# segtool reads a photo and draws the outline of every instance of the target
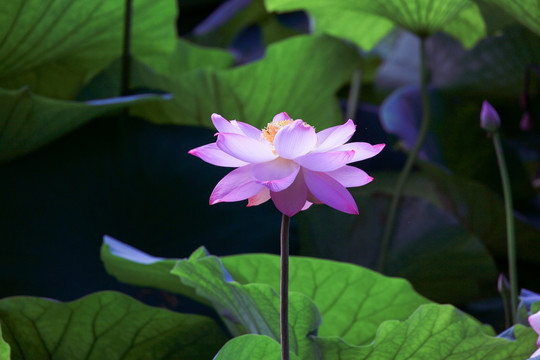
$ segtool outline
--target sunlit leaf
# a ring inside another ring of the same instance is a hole
[[[360,58],[354,47],[346,44],[334,38],[321,36],[299,36],[276,43],[269,47],[265,56],[262,60],[229,70],[203,70],[190,72],[177,76],[169,77],[161,76],[145,66],[139,66],[134,69],[134,85],[165,90],[175,95],[171,103],[160,105],[147,105],[134,107],[135,113],[158,123],[168,123],[202,125],[213,127],[210,120],[211,113],[217,112],[229,119],[237,119],[261,128],[269,122],[275,114],[285,111],[295,118],[301,118],[317,127],[324,128],[337,124],[343,120],[335,95],[336,91],[348,80],[353,70],[358,66]]]
[[[25,154],[59,137],[85,123],[94,117],[102,115],[109,111],[123,108],[130,104],[155,101],[161,101],[167,97],[158,95],[139,95],[83,102],[72,102],[61,100],[57,100],[37,95],[24,88],[17,90],[6,90],[0,88],[0,161],[5,161]]]
[[[0,319],[5,338],[12,348],[13,359],[38,359],[51,358],[74,359],[191,359],[195,360],[211,358],[226,340],[226,336],[215,322],[202,316],[181,314],[162,309],[150,307],[119,293],[113,292],[99,292],[68,303],[63,303],[48,299],[29,297],[13,297],[0,300]]]
[[[196,290],[197,294],[209,300],[225,322],[233,335],[252,334],[266,335],[277,341],[280,337],[280,298],[277,292],[268,284],[252,283],[243,285],[235,281],[223,266],[219,258],[207,255],[205,250],[201,248],[195,252],[189,259],[179,260],[171,273],[177,275],[184,284],[190,286]],[[312,359],[316,358],[318,352],[315,344],[309,335],[315,333],[321,321],[319,313],[315,305],[306,295],[291,290],[289,294],[289,318],[291,351],[295,353],[301,358]]]
[[[314,17],[316,29],[351,40],[364,49],[369,50],[383,37],[391,30],[391,24],[397,25],[418,35],[423,36],[430,35],[438,31],[445,31],[460,40],[464,46],[469,47],[473,45],[485,35],[485,25],[477,5],[468,0],[431,0],[409,1],[394,0],[386,1],[358,0],[339,0],[335,1],[319,0],[264,0],[269,11],[277,11],[306,10]]]
[[[521,0],[517,1],[513,0],[482,0],[487,3],[495,5],[501,8],[516,20],[540,36],[540,3],[536,0]]]
[[[6,342],[5,341],[2,335],[2,329],[0,324],[0,360],[10,360],[11,358],[11,350],[9,344]]]
[[[495,280],[497,275],[494,261],[480,240],[457,221],[453,215],[439,208],[423,198],[405,196],[401,203],[401,207],[385,268],[385,274],[407,278],[413,285],[415,290],[435,301],[458,304],[463,304],[477,299],[483,294],[484,284]],[[384,174],[373,174],[376,180],[364,189],[359,189],[352,192],[360,211],[360,216],[347,216],[326,207],[314,207],[300,216],[299,231],[301,238],[301,251],[307,255],[354,263],[364,266],[375,268],[391,196],[391,184],[381,192],[381,184],[384,180]],[[431,190],[428,183],[416,182],[415,187],[419,192]],[[405,194],[410,195],[406,189]]]
[[[495,337],[486,333],[486,329],[475,320],[451,306],[430,304],[422,306],[406,321],[387,321],[379,327],[375,340],[369,345],[356,347],[352,346],[337,338],[318,338],[317,342],[325,359],[353,360],[419,359],[442,360],[524,360],[535,350],[536,335],[532,329],[517,325],[515,331],[517,340],[513,341]]]
[[[26,85],[35,93],[55,98],[72,99],[83,83],[119,56],[121,52],[125,1],[121,0],[95,1],[77,0],[15,0],[0,2],[0,86],[4,88],[17,89]],[[150,0],[134,1],[132,44],[132,53],[140,59],[157,54],[169,53],[174,50],[175,36],[176,1],[170,0],[156,1]]]
[[[260,360],[279,360],[281,357],[281,344],[268,336],[249,334],[234,338],[225,344],[213,360],[251,360],[255,359]],[[291,351],[290,356],[290,360],[299,360],[300,358]]]
[[[324,319],[330,319],[322,323],[318,333],[323,336],[331,336],[338,335],[357,345],[372,338],[378,326],[382,321],[390,319],[405,319],[420,305],[429,302],[414,291],[408,282],[401,279],[389,278],[364,268],[350,264],[318,259],[299,257],[290,257],[290,290],[310,296],[320,310]],[[136,285],[157,287],[190,296],[184,288],[175,288],[170,286],[170,274],[166,271],[169,260],[154,259],[151,266],[141,263],[140,259],[149,255],[139,255],[135,258],[129,253],[122,251],[122,247],[115,245],[115,251],[105,245],[102,249],[102,258],[108,271],[120,280]],[[223,257],[223,264],[232,278],[242,284],[256,283],[269,285],[274,289],[279,289],[280,260],[278,256],[261,254],[247,254]],[[195,266],[184,261],[185,266]],[[216,271],[221,278],[220,271],[216,266]],[[207,264],[211,260],[204,260],[203,264]],[[198,292],[198,297],[205,296]],[[144,272],[149,272],[145,277]]]

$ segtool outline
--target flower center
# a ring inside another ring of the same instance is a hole
[[[283,120],[281,121],[276,121],[268,123],[266,127],[262,130],[261,137],[266,140],[270,142],[273,146],[275,137],[278,131],[293,122],[293,120]]]

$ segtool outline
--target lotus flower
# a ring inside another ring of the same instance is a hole
[[[536,313],[530,316],[529,316],[528,320],[531,326],[539,335],[539,337],[537,341],[537,345],[539,349],[531,355],[531,358],[533,358],[540,355],[540,311]]]
[[[262,131],[246,123],[233,120],[229,121],[217,114],[212,114],[212,122],[218,131],[216,142],[190,150],[189,153],[213,165],[236,168],[224,177],[215,187],[210,197],[210,205],[222,202],[232,202],[248,199],[248,206],[255,206],[272,199],[277,209],[287,216],[291,216],[310,207],[314,203],[323,203],[340,211],[351,214],[358,214],[358,209],[352,196],[346,188],[362,186],[372,181],[371,177],[362,170],[347,164],[370,158],[376,155],[384,148],[384,144],[373,145],[362,142],[346,143],[354,134],[356,127],[351,119],[341,126],[332,127],[316,133],[315,129],[301,120],[293,120],[284,111],[275,117]]]

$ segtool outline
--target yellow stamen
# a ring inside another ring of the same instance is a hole
[[[274,140],[276,135],[279,130],[293,122],[293,120],[283,120],[281,121],[276,121],[268,123],[267,125],[262,131],[261,137],[266,140],[269,141],[272,145],[274,144]]]

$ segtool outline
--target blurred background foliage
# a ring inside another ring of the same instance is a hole
[[[211,189],[228,170],[212,167],[186,154],[189,149],[214,141],[210,115],[214,112],[261,127],[282,110],[321,129],[342,123],[352,74],[361,74],[358,102],[353,110],[357,131],[353,140],[388,144],[382,155],[357,165],[375,177],[374,183],[353,192],[361,211],[355,218],[318,205],[293,219],[292,254],[328,258],[374,267],[393,186],[406,154],[416,139],[422,113],[419,95],[419,36],[426,37],[433,125],[420,154],[420,161],[406,186],[386,273],[407,278],[422,295],[439,302],[449,302],[482,315],[502,311],[496,288],[497,274],[506,271],[506,240],[501,186],[491,141],[479,126],[480,103],[487,98],[499,112],[514,197],[517,233],[520,287],[539,291],[540,248],[539,145],[540,5],[533,1],[479,0],[388,2],[341,0],[333,2],[318,0],[134,1],[131,94],[120,97],[121,50],[123,1],[96,2],[31,0],[1,3],[0,33],[0,268],[0,296],[31,295],[71,300],[97,290],[120,289],[148,302],[186,310],[186,299],[149,289],[139,290],[118,283],[106,273],[98,257],[102,238],[105,233],[154,255],[181,258],[203,244],[215,255],[279,251],[279,214],[270,203],[247,210],[243,204],[207,205]]]

